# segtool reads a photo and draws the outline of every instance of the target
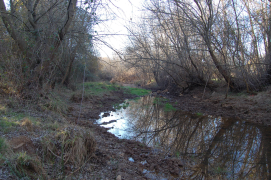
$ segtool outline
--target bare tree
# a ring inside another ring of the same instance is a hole
[[[268,79],[269,75],[268,48],[269,48],[268,41],[269,24],[267,19],[269,16],[269,1],[263,1],[259,2],[240,0],[222,0],[218,1],[206,0],[202,1],[178,0],[157,1],[149,1],[146,5],[144,19],[141,24],[130,29],[132,46],[127,54],[130,54],[129,58],[138,65],[144,66],[148,63],[148,68],[151,68],[157,83],[171,80],[180,87],[186,88],[195,85],[206,85],[212,86],[211,79],[223,79],[233,91],[240,91],[245,89],[249,92],[263,89]],[[169,76],[171,78],[166,78],[159,80],[159,74],[163,77]],[[262,51],[264,46],[265,52]]]

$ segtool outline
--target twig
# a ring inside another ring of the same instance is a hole
[[[57,155],[50,150],[51,149],[47,147],[48,150],[55,156],[61,159],[61,157]]]

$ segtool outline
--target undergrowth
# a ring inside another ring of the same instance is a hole
[[[50,93],[47,97],[47,99],[40,102],[40,104],[39,104],[43,110],[50,110],[56,112],[60,114],[67,113],[68,109],[67,102],[68,99],[64,97],[61,97],[60,94],[54,93]]]

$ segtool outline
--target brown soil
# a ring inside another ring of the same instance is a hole
[[[201,113],[211,115],[226,117],[231,117],[236,118],[267,126],[271,125],[271,86],[265,91],[252,94],[248,94],[244,92],[240,93],[233,93],[229,92],[226,99],[226,88],[219,88],[212,92],[206,88],[204,94],[204,88],[198,88],[193,90],[186,94],[182,94],[178,97],[174,97],[168,96],[169,98],[178,103],[177,107],[182,110],[187,111],[194,113]]]
[[[169,179],[181,179],[178,175],[182,170],[183,162],[175,157],[166,157],[163,152],[157,151],[139,142],[130,140],[120,139],[107,131],[107,129],[94,124],[95,120],[99,118],[99,113],[113,110],[112,105],[123,102],[123,100],[132,97],[122,92],[117,92],[101,97],[94,97],[82,103],[79,101],[74,101],[69,104],[68,113],[64,115],[65,122],[69,122],[70,126],[80,126],[92,130],[96,141],[96,150],[93,156],[89,159],[80,167],[75,167],[69,164],[65,165],[65,175],[67,179],[115,179],[119,180],[124,179],[159,179],[159,177],[166,177]],[[179,108],[185,111],[189,111],[195,113],[201,113],[226,117],[233,117],[265,125],[271,125],[270,119],[271,107],[271,88],[264,92],[260,92],[253,95],[248,95],[244,93],[239,95],[229,93],[227,99],[225,99],[225,88],[218,89],[216,92],[212,92],[207,89],[199,88],[191,91],[189,93],[178,96],[172,96],[166,92],[156,92],[155,95],[160,96],[165,96],[171,100]],[[40,151],[40,145],[37,140],[37,135],[23,132],[23,136],[19,134],[15,135],[5,135],[14,151],[25,151],[29,154],[33,154],[33,151]],[[4,174],[9,172],[7,167],[0,164],[0,172],[4,173],[0,177],[0,179],[13,179],[14,176]],[[47,164],[46,169],[48,179],[57,179],[52,173],[55,166]]]

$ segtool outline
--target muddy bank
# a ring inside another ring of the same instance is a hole
[[[79,118],[87,119],[93,121],[94,121],[100,118],[99,115],[103,112],[114,111],[114,107],[112,106],[122,103],[126,99],[132,99],[138,97],[135,95],[128,94],[123,91],[119,90],[120,91],[114,91],[109,94],[105,94],[102,96],[94,96],[90,97],[87,99],[83,99],[82,104],[81,103],[81,99],[77,99],[71,98],[71,104],[69,104],[69,113],[66,115],[70,118],[75,120]],[[79,113],[80,111],[80,106],[81,108],[81,113]]]
[[[224,88],[217,89],[212,92],[210,90],[202,88],[197,88],[185,94],[181,94],[178,96],[173,96],[165,92],[165,93],[159,91],[153,94],[170,99],[173,103],[177,102],[176,108],[193,113],[202,113],[208,115],[237,118],[242,120],[246,120],[257,124],[270,126],[271,124],[270,115],[271,117],[271,86],[266,91],[253,94],[253,95],[245,93],[229,93],[226,99],[226,89]]]

